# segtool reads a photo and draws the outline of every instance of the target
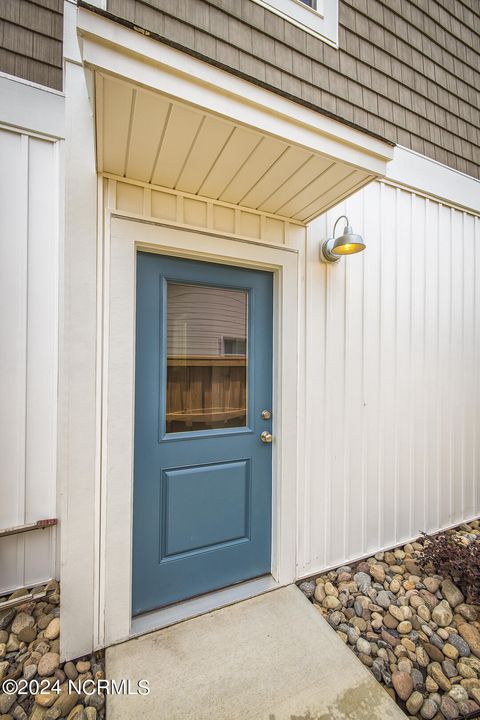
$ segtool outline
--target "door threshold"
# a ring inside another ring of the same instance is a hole
[[[247,581],[166,607],[148,612],[133,618],[131,622],[131,638],[175,624],[212,611],[282,587],[270,574],[262,577]]]

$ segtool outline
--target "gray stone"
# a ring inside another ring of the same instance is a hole
[[[449,605],[453,608],[460,604],[464,602],[464,598],[463,594],[457,586],[451,581],[451,580],[447,579],[442,582],[441,589],[443,597],[447,600]]]
[[[424,684],[424,679],[422,674],[421,671],[416,668],[413,668],[411,672],[412,679],[414,688],[415,690],[423,686]]]
[[[0,630],[5,630],[10,624],[15,615],[15,610],[12,608],[6,609],[0,612]]]
[[[357,639],[356,647],[359,653],[362,653],[366,655],[370,655],[371,653],[371,649],[370,644],[368,641],[361,637],[359,637],[358,641]]]
[[[348,642],[352,645],[355,645],[360,636],[360,630],[356,627],[349,625],[347,627],[346,633],[348,638]]]
[[[424,624],[420,626],[420,629],[430,638],[434,633],[432,629],[428,626],[428,625]]]
[[[357,584],[359,591],[363,594],[371,585],[371,576],[364,572],[359,572],[354,575],[353,579]]]
[[[450,633],[448,641],[449,643],[456,648],[459,653],[460,657],[469,657],[471,654],[470,648],[466,641],[459,635],[455,633]]]
[[[454,700],[447,696],[446,695],[441,698],[440,709],[444,717],[448,720],[454,720],[459,717],[459,714],[457,706]]]
[[[430,642],[436,647],[441,650],[443,649],[445,642],[440,638],[438,634],[434,633],[430,638]]]
[[[451,659],[447,659],[442,662],[442,669],[447,678],[451,679],[457,675],[458,675],[458,672],[454,662]]]
[[[468,693],[466,689],[460,685],[456,684],[452,688],[448,693],[448,696],[457,703],[463,701],[468,700]]]
[[[432,720],[436,714],[438,709],[437,705],[434,701],[429,698],[424,702],[420,711],[420,716],[426,720]]]
[[[31,664],[24,667],[23,674],[24,678],[28,681],[29,681],[34,678],[37,672],[37,667],[35,664]]]
[[[327,618],[327,619],[330,625],[335,628],[345,621],[345,617],[343,613],[340,611],[333,611]],[[78,666],[77,669],[78,671]]]
[[[372,673],[377,681],[380,682],[382,681],[382,670],[383,668],[378,665],[376,660],[374,660],[371,669]]]
[[[384,683],[386,687],[391,687],[392,685],[392,675],[388,668],[384,668],[382,671],[382,678]]]
[[[377,595],[376,599],[376,603],[381,607],[385,609],[389,608],[390,604],[391,604],[391,600],[390,596],[388,592],[384,590],[381,590]]]
[[[315,581],[304,581],[306,582],[302,582],[299,586],[299,589],[303,592],[306,597],[309,598],[313,597],[315,590],[316,585]]]

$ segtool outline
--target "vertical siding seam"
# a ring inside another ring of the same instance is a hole
[[[29,251],[30,215],[29,211],[30,199],[30,139],[28,135],[21,134],[22,156],[25,175],[25,214],[24,218],[25,226],[25,276],[25,334],[24,341],[25,345],[24,390],[24,427],[23,484],[21,488],[21,523],[26,522],[27,500],[27,486],[29,470],[27,461],[28,455],[28,414],[29,410],[28,393],[28,366],[29,344],[28,340],[29,328],[29,306],[28,299],[29,277]],[[24,587],[26,581],[26,548],[25,535],[17,536],[18,551],[21,567],[21,583]]]
[[[422,406],[423,428],[423,436],[422,440],[423,456],[422,481],[423,487],[423,511],[422,515],[423,525],[423,530],[427,531],[428,473],[427,460],[428,454],[427,450],[428,444],[427,421],[428,410],[427,377],[427,282],[428,260],[426,246],[424,252],[423,281],[423,318],[422,371],[423,407]],[[427,237],[427,211],[430,201],[427,199],[422,199],[423,205],[423,222],[424,236]]]
[[[364,252],[361,257],[362,269],[361,277],[362,287],[362,326],[361,331],[362,343],[361,366],[361,414],[362,418],[360,443],[361,441],[361,498],[362,502],[361,525],[361,540],[362,554],[366,552],[367,543],[366,538],[366,478],[367,474],[366,469],[366,428],[367,424],[366,384],[365,374],[366,368],[365,355],[366,351],[365,334],[365,319],[367,315],[365,284],[366,265]],[[367,196],[371,193],[368,185],[362,196],[362,221],[361,225],[363,233],[365,234],[365,219],[366,217],[365,208]]]
[[[461,348],[462,366],[469,368],[469,360],[467,356],[465,344],[465,329],[466,309],[465,286],[465,215],[463,212],[461,216],[462,238],[462,262],[461,266],[462,280],[462,301]],[[466,380],[464,376],[462,386],[461,401],[462,399],[460,433],[460,452],[461,458],[460,462],[461,472],[461,511],[462,517],[464,517],[466,493],[465,492],[465,411],[466,405],[465,401],[466,397]]]
[[[474,402],[473,434],[474,442],[472,443],[473,449],[472,477],[473,489],[473,499],[475,512],[479,512],[479,489],[480,483],[476,483],[477,466],[478,444],[474,441],[477,436],[479,408],[478,396],[479,394],[479,375],[478,362],[474,362],[474,390],[475,404]],[[473,308],[474,340],[473,344],[474,352],[474,359],[478,358],[479,354],[478,341],[478,329],[477,325],[478,321],[477,305],[478,301],[477,294],[478,294],[477,275],[477,234],[479,223],[478,218],[474,217],[473,222],[473,286],[474,290],[473,295]]]
[[[440,214],[441,204],[437,204],[437,263],[436,272],[437,276],[436,281],[436,317],[437,321],[436,334],[435,371],[436,378],[435,379],[436,391],[434,395],[434,399],[436,430],[436,479],[437,487],[436,520],[433,529],[439,527],[441,514],[440,502],[441,492],[440,461],[441,445],[441,414],[439,410],[441,407],[440,401],[441,383],[440,358],[440,259],[440,245],[439,241],[440,231]]]
[[[395,190],[395,207],[394,216],[395,220],[394,239],[395,244],[394,263],[394,336],[394,366],[393,370],[394,382],[394,407],[398,408],[398,286],[399,244],[398,242],[399,238],[398,229],[399,213],[398,208],[400,191],[397,187]],[[394,451],[393,455],[394,459],[394,537],[398,538],[398,499],[399,501],[398,474],[398,414],[395,412],[393,421],[394,429],[393,435],[394,441]]]
[[[305,434],[303,473],[303,477],[297,481],[297,501],[298,507],[297,516],[302,518],[302,527],[297,527],[296,532],[296,564],[297,574],[300,565],[304,569],[310,566],[310,554],[311,536],[309,506],[306,500],[306,482],[311,478],[310,467],[310,434]],[[303,413],[307,413],[306,388],[308,381],[308,368],[307,337],[306,333],[308,309],[307,304],[309,283],[308,278],[308,256],[309,246],[307,232],[305,232],[303,265],[304,283],[303,295],[304,299],[304,312],[302,329],[304,342],[303,359],[303,373],[304,379],[302,389],[302,399]],[[302,467],[298,457],[297,464],[299,471]],[[303,422],[305,427],[309,420],[305,417]],[[304,551],[300,560],[300,550]],[[299,304],[302,299],[299,297]]]
[[[347,363],[348,360],[347,351],[349,343],[349,310],[351,285],[350,281],[349,264],[344,262],[344,315],[343,322],[344,326],[343,343],[343,391],[342,414],[342,483],[344,510],[345,514],[343,528],[343,556],[347,555],[350,515],[350,506],[349,497],[347,491],[349,444],[346,440],[347,436]],[[347,204],[344,203],[342,212],[347,214]]]
[[[329,269],[326,264],[324,275],[325,279],[324,328],[323,336],[324,340],[324,368],[323,379],[324,401],[323,413],[324,421],[323,446],[323,454],[324,468],[323,477],[324,499],[324,566],[327,566],[328,548],[330,528],[331,479],[331,475],[328,471],[329,447],[329,440],[331,432],[330,426],[327,422],[329,406],[329,399],[327,371],[328,356],[327,347],[328,343],[329,319]],[[326,215],[326,224],[328,221]]]
[[[413,223],[416,195],[410,192],[409,242],[409,281],[410,285],[409,302],[409,332],[408,336],[409,340],[408,354],[409,360],[408,364],[409,370],[408,380],[410,384],[413,375],[413,365],[412,358],[414,345],[413,322],[413,314],[415,286],[413,274],[414,270],[413,259]],[[413,402],[413,394],[410,389],[408,396],[408,417],[409,421],[408,436],[408,477],[409,499],[409,516],[408,520],[409,536],[412,536],[413,532],[414,500],[414,458],[415,438],[413,416],[416,420],[416,415]]]
[[[453,232],[453,209],[449,209],[449,299],[450,299],[448,316],[449,320],[448,335],[448,371],[449,403],[450,411],[448,415],[448,444],[449,450],[448,473],[448,485],[449,513],[448,522],[453,522],[453,476],[454,444],[453,415],[452,411],[454,396],[452,385],[453,353],[453,347],[452,343],[453,337],[453,250],[452,246]]]
[[[307,500],[307,486],[309,494],[311,491],[311,433],[305,433],[306,438],[304,471],[305,475],[303,479],[303,495],[302,499],[303,507],[304,528],[303,541],[303,563],[310,567],[311,563],[311,509],[310,504]],[[308,335],[307,333],[309,308],[306,301],[308,297],[308,290],[311,284],[308,274],[308,263],[309,241],[308,232],[304,231],[304,285],[303,348],[304,357],[303,360],[304,376],[303,391],[303,409],[306,418],[307,406],[307,393],[308,381],[310,377],[310,365],[308,361],[308,354],[307,349]]]
[[[378,451],[377,462],[377,485],[378,499],[377,518],[378,522],[377,533],[377,545],[381,547],[384,535],[384,520],[383,505],[384,489],[383,484],[384,464],[384,432],[383,411],[384,407],[383,396],[383,357],[382,353],[383,341],[382,325],[383,311],[382,303],[383,283],[383,248],[381,237],[378,237],[379,257],[379,262],[378,301],[379,305],[378,320],[378,336],[379,340],[378,353],[378,370],[379,374],[378,385],[378,401],[377,424]],[[379,230],[382,226],[382,209],[385,204],[385,200],[386,186],[382,182],[380,185],[380,200],[377,212],[377,225]]]

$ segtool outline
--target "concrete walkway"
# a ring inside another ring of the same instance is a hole
[[[288,586],[107,649],[106,658],[107,677],[115,679],[129,678],[134,682],[143,678],[150,682],[151,693],[147,696],[110,696],[107,701],[107,720],[254,720],[405,720],[405,716],[371,674],[342,642],[318,612],[295,586]]]

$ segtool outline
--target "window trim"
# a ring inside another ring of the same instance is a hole
[[[338,0],[316,0],[316,9],[311,8],[300,0],[252,0],[285,20],[338,49]]]

